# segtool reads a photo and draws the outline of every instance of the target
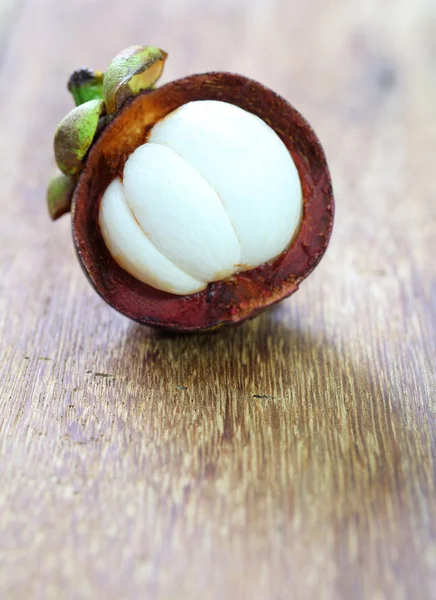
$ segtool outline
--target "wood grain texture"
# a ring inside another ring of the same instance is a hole
[[[0,240],[0,598],[285,599],[427,599],[436,597],[436,266],[436,207],[434,182],[436,147],[436,11],[434,1],[286,0],[188,0],[159,3],[142,0],[27,0],[2,34],[7,36],[0,67]],[[126,320],[104,304],[91,290],[74,256],[68,215],[56,224],[49,222],[44,200],[46,183],[52,171],[52,131],[72,104],[64,88],[68,73],[82,64],[103,68],[113,54],[128,44],[157,43],[170,53],[164,80],[213,69],[237,71],[263,82],[288,98],[313,125],[325,147],[336,191],[337,217],[331,245],[320,266],[293,298],[244,327],[207,336],[165,337]]]

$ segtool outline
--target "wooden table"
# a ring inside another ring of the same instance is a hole
[[[2,0],[0,11],[0,166],[1,172],[0,291],[0,598],[210,599],[436,599],[436,75],[436,14],[434,0],[369,2],[346,0],[189,0],[168,2],[99,0]],[[207,336],[169,337],[138,326],[114,312],[93,292],[76,261],[70,234],[70,216],[51,224],[45,206],[45,187],[53,169],[52,136],[57,123],[73,105],[64,85],[70,71],[83,64],[103,68],[118,50],[133,43],[155,43],[170,52],[164,80],[214,69],[238,71],[262,81],[289,99],[311,121],[325,147],[331,168],[337,203],[336,230],[324,261],[293,298],[243,327]]]

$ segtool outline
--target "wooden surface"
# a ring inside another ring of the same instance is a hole
[[[2,2],[0,10],[0,387],[0,598],[137,599],[416,599],[436,598],[436,209],[435,186],[436,124],[436,4],[431,0],[330,0],[192,0],[160,2],[140,0],[27,0]],[[64,86],[70,71],[83,64],[103,68],[118,50],[133,43],[155,43],[171,53],[163,80],[213,69],[233,70],[259,80],[286,96],[312,123],[326,148],[338,204],[332,243],[321,265],[293,298],[244,327],[208,336],[168,337],[131,323],[106,306],[91,290],[74,256],[68,216],[53,225],[45,208],[45,188],[53,167],[52,134],[59,119],[73,106]]]

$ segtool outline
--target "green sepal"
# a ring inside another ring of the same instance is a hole
[[[104,76],[103,83],[103,96],[108,114],[112,114],[122,106],[129,97],[139,94],[143,90],[151,89],[162,74],[167,53],[160,49],[150,46],[132,46],[119,53],[111,62]]]
[[[50,216],[52,220],[56,220],[64,214],[70,211],[73,194],[76,186],[77,180],[76,178],[62,174],[60,174],[53,177],[50,182],[47,191],[47,203]]]
[[[54,151],[57,164],[60,170],[66,175],[72,175],[76,173],[81,169],[83,160],[92,143],[98,128],[100,117],[104,116],[105,108],[103,100],[91,100],[73,109],[61,122],[56,132],[54,140]]]

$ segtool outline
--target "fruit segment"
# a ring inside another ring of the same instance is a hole
[[[176,265],[194,277],[208,282],[228,277],[234,272],[241,259],[241,248],[233,226],[217,194],[199,173],[192,166],[173,151],[161,145],[148,143],[136,149],[126,162],[124,173],[124,184],[127,202],[139,223],[157,249]]]
[[[133,276],[157,289],[175,294],[192,294],[205,288],[207,283],[195,279],[181,270],[159,252],[151,242],[134,217],[126,201],[122,184],[119,179],[115,179],[108,187],[102,199],[100,210],[100,226],[104,240],[109,251],[118,264]]]
[[[162,144],[170,148],[192,165],[206,180],[219,195],[241,242],[242,253],[241,262],[249,268],[255,267],[279,255],[289,243],[300,222],[302,209],[302,193],[298,173],[289,151],[276,133],[260,118],[234,105],[224,102],[208,100],[191,102],[184,105],[156,124],[152,131],[149,142]]]

